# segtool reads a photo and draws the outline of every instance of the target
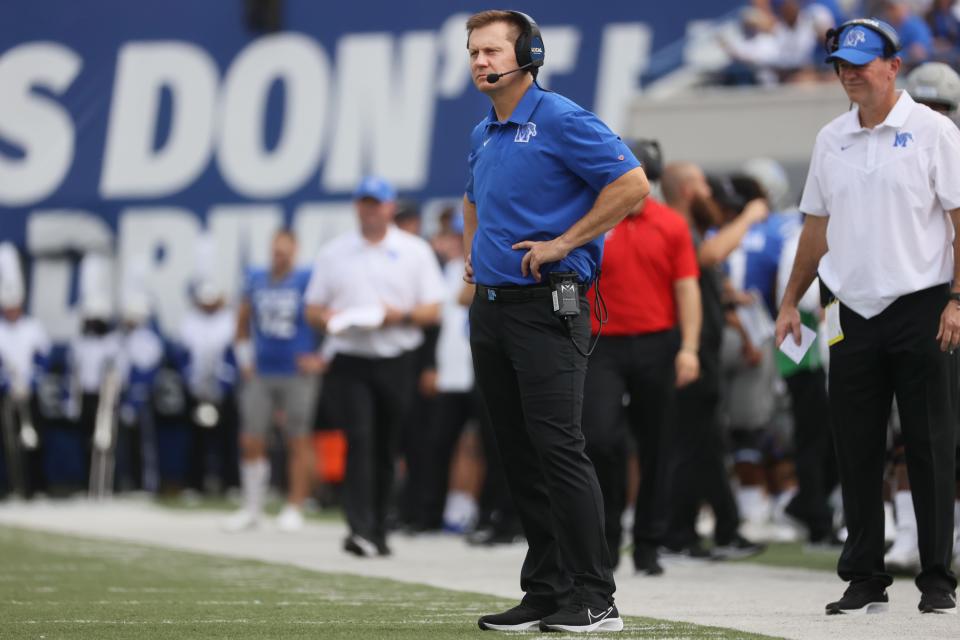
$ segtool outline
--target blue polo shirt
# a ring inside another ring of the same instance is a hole
[[[478,227],[473,240],[471,258],[476,282],[488,286],[537,284],[532,275],[524,277],[521,272],[521,260],[526,251],[511,249],[512,245],[523,240],[546,241],[561,235],[591,209],[599,193],[604,187],[640,164],[625,144],[596,116],[568,99],[532,84],[506,122],[498,121],[494,108],[474,129],[471,135],[471,150],[468,158],[470,173],[466,188],[467,198],[477,206]],[[601,236],[569,253],[561,262],[545,265],[540,272],[573,271],[585,282],[592,281],[601,261],[603,240]]]

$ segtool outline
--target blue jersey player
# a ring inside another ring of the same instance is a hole
[[[294,531],[303,527],[302,505],[309,492],[312,461],[311,434],[312,415],[317,391],[317,375],[324,365],[316,352],[316,337],[305,321],[303,297],[310,275],[308,271],[294,268],[297,245],[294,234],[282,229],[273,237],[270,269],[252,269],[248,275],[238,313],[235,352],[242,379],[240,398],[241,424],[241,482],[244,500],[244,507],[226,521],[225,529],[238,531],[255,527],[259,522],[270,476],[269,463],[266,454],[266,436],[277,411],[282,411],[284,428],[288,444],[289,493],[287,503],[277,519],[277,526],[284,531]]]

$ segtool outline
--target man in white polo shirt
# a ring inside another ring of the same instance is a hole
[[[307,321],[327,334],[322,352],[333,355],[323,389],[329,422],[346,431],[348,447],[344,497],[344,508],[350,533],[344,542],[344,550],[359,556],[390,555],[386,540],[386,515],[390,497],[397,423],[412,398],[414,387],[413,351],[423,342],[423,326],[438,324],[445,287],[437,259],[427,241],[397,228],[393,223],[396,195],[392,186],[380,177],[364,178],[354,195],[360,229],[335,238],[322,248],[316,260],[305,294]]]
[[[894,393],[898,404],[918,523],[921,571],[915,582],[922,593],[919,611],[954,613],[956,580],[949,567],[953,524],[954,433],[949,353],[960,344],[960,284],[955,233],[960,218],[960,134],[951,121],[894,88],[900,66],[898,34],[889,25],[875,20],[855,20],[840,26],[828,43],[828,62],[833,62],[853,108],[824,127],[818,134],[800,208],[806,215],[796,259],[777,320],[776,340],[801,339],[798,300],[819,272],[827,318],[830,349],[829,390],[832,422],[849,536],[838,563],[838,575],[850,585],[841,599],[826,606],[827,614],[884,611],[891,578],[884,568],[884,519],[881,495],[886,443],[886,423]]]

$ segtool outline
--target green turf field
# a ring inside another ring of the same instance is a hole
[[[288,566],[221,558],[128,544],[85,539],[0,527],[0,638],[45,640],[134,638],[138,640],[201,638],[305,638],[331,640],[427,639],[442,640],[482,635],[475,623],[479,614],[509,606],[509,602],[486,596],[375,579],[312,572]],[[626,618],[623,638],[766,638],[744,632],[643,618]]]

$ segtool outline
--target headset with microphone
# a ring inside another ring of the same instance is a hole
[[[523,26],[515,44],[515,51],[518,67],[508,72],[487,74],[486,81],[492,84],[497,82],[504,76],[523,70],[529,69],[534,78],[536,78],[538,68],[544,64],[545,50],[542,35],[536,22],[527,14],[517,11],[506,11],[520,20]]]

